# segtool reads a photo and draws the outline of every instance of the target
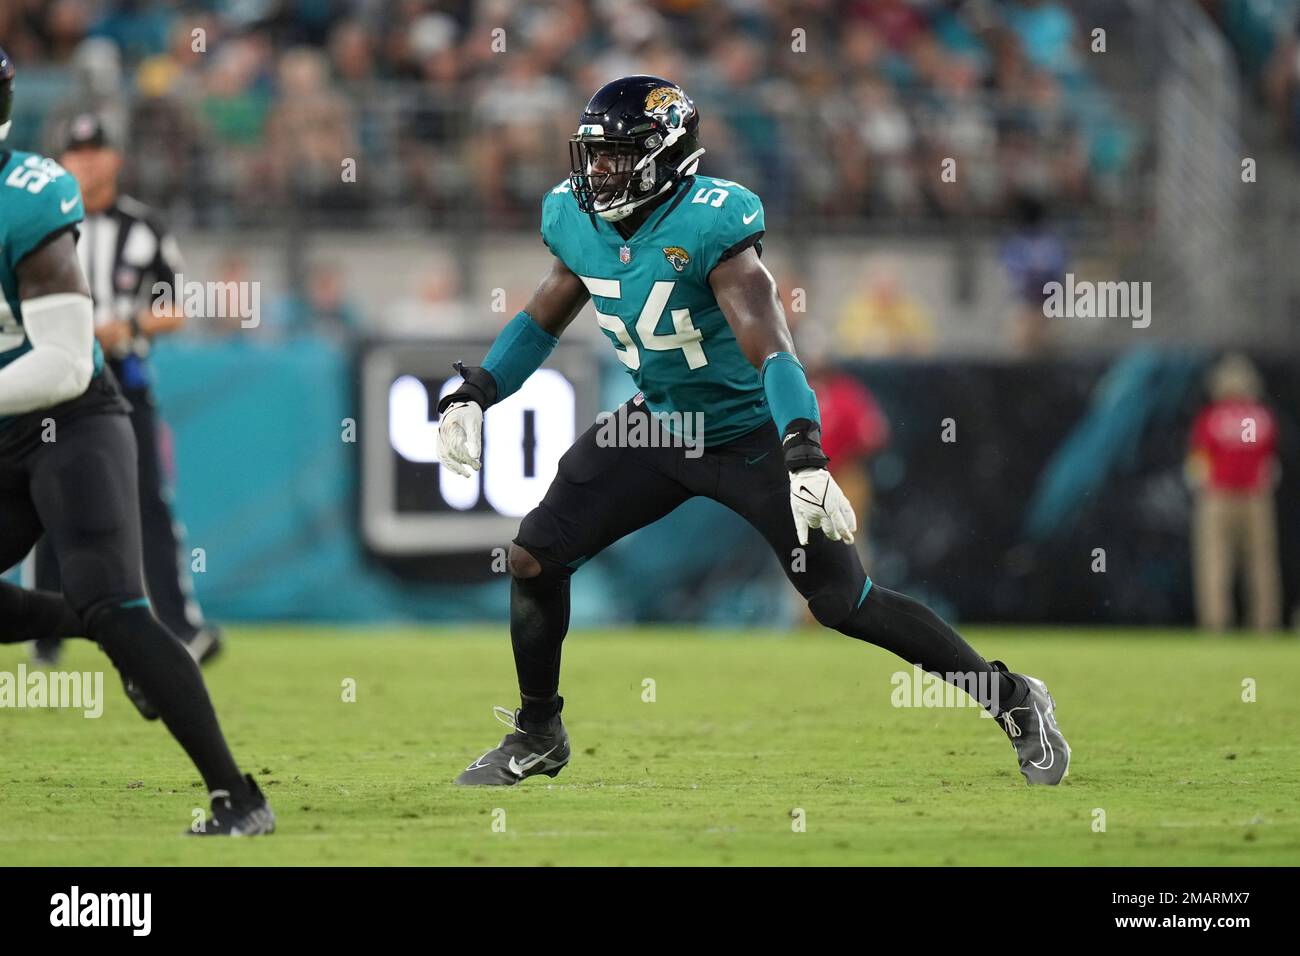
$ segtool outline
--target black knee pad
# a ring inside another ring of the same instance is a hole
[[[827,587],[808,596],[807,601],[810,612],[819,623],[831,629],[838,629],[847,622],[857,608],[858,594],[849,594],[844,589],[836,587]]]
[[[559,525],[553,513],[543,505],[539,505],[524,516],[520,523],[517,536],[512,543],[526,550],[536,558],[539,562],[543,561],[543,556],[558,547],[561,538]]]
[[[514,569],[510,568],[512,580],[525,584],[534,582],[540,585],[551,586],[569,578],[572,574],[572,569],[556,562],[539,553],[540,549],[532,548],[517,538],[512,545],[525,551],[537,562],[541,569],[538,574],[527,577],[521,577],[514,574]]]

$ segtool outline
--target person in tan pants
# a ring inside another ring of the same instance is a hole
[[[1255,631],[1275,631],[1280,627],[1281,593],[1276,516],[1273,491],[1277,476],[1276,422],[1269,408],[1260,400],[1261,384],[1256,370],[1246,357],[1233,354],[1216,364],[1207,380],[1212,401],[1200,411],[1193,427],[1188,472],[1196,490],[1192,532],[1196,608],[1199,627],[1209,631],[1226,631],[1233,623],[1233,591],[1239,565],[1245,572],[1248,620]]]

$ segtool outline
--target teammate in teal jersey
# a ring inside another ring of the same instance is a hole
[[[541,504],[524,518],[509,552],[511,636],[521,696],[518,710],[495,709],[511,733],[456,778],[462,785],[511,785],[536,774],[557,775],[572,757],[559,694],[560,653],[569,618],[569,578],[590,556],[699,494],[733,508],[763,534],[819,623],[886,649],[968,691],[997,718],[1013,745],[1022,773],[1030,784],[1058,784],[1068,769],[1069,751],[1044,682],[985,660],[929,608],[870,581],[852,547],[857,518],[826,468],[817,403],[795,355],[774,280],[760,260],[765,224],[759,198],[739,184],[700,175],[699,111],[678,85],[654,76],[629,76],[608,84],[592,96],[571,143],[572,175],[542,201],[542,238],[556,258],[532,298],[496,340],[480,368],[459,368],[465,382],[439,403],[438,455],[442,466],[467,477],[480,467],[483,410],[514,393],[542,363],[587,301],[641,392],[615,412],[624,441],[611,443],[605,423],[591,427],[564,456]],[[702,422],[704,452],[698,455],[671,440],[686,420]]]
[[[154,710],[196,765],[211,795],[212,817],[194,834],[239,836],[272,833],[276,819],[252,777],[241,773],[228,749],[195,661],[154,616],[144,593],[135,441],[124,402],[94,340],[92,300],[76,252],[76,227],[84,212],[76,180],[47,157],[2,149],[10,127],[14,71],[8,56],[0,49],[0,372],[0,572],[21,561],[43,533],[48,538],[63,572],[63,594],[27,590],[0,581],[0,644],[51,636],[85,636],[99,644],[118,669],[141,710]]]

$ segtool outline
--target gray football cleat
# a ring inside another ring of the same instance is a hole
[[[272,834],[275,830],[276,818],[265,797],[250,773],[243,778],[248,790],[240,802],[235,803],[230,792],[225,790],[215,791],[211,794],[211,815],[196,828],[192,827],[186,834],[190,836],[213,836],[246,837]]]
[[[992,661],[992,665],[999,670],[1006,672],[1023,692],[1015,696],[1016,706],[1009,706],[997,714],[997,719],[1013,744],[1022,774],[1030,785],[1057,785],[1067,775],[1070,758],[1070,749],[1055,719],[1054,702],[1043,681],[1030,676],[1011,672],[999,661]]]
[[[543,725],[526,730],[520,724],[519,711],[512,712],[497,705],[493,714],[512,731],[504,737],[498,747],[482,755],[455,779],[455,784],[465,786],[512,786],[532,775],[544,774],[554,778],[570,760],[571,750],[568,736],[558,713]]]

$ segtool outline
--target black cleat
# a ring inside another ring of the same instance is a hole
[[[248,794],[237,804],[233,803],[229,791],[214,791],[211,795],[211,814],[205,821],[197,822],[186,834],[193,836],[219,836],[242,837],[272,834],[275,829],[275,816],[252,776],[248,774],[244,777],[249,789]]]
[[[1001,661],[992,661],[993,667],[1008,674],[1017,686],[1017,694],[1012,698],[1016,705],[1000,709],[996,717],[1013,744],[1022,773],[1029,784],[1056,785],[1067,775],[1071,751],[1056,722],[1054,711],[1054,702],[1043,680],[1009,671]]]
[[[503,707],[494,707],[494,716],[512,730],[496,748],[482,755],[455,779],[455,784],[465,786],[512,786],[528,777],[540,774],[555,777],[570,760],[571,750],[568,736],[558,713],[543,725],[526,730],[520,724],[519,711],[512,712]]]

